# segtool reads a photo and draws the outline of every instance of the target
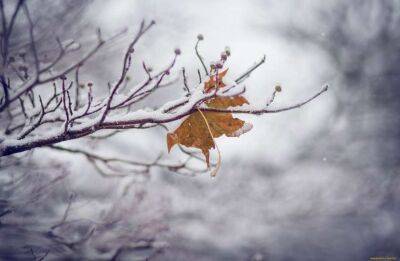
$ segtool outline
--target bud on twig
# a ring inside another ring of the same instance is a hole
[[[225,47],[225,53],[228,57],[229,56],[231,55],[231,51],[229,47],[227,47],[229,46]]]
[[[221,55],[221,60],[225,61],[226,59],[227,61],[227,56],[226,52],[222,52]]]
[[[180,55],[181,54],[181,50],[178,48],[177,47],[174,51],[176,55]]]

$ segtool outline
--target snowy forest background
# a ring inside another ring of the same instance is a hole
[[[207,61],[215,60],[227,45],[233,52],[228,64],[230,74],[238,75],[265,54],[267,62],[246,81],[246,97],[255,104],[262,103],[277,83],[284,88],[272,105],[276,107],[299,101],[318,91],[325,83],[330,85],[329,91],[311,103],[299,109],[281,113],[241,117],[254,124],[254,129],[237,139],[221,138],[218,142],[222,155],[222,169],[215,180],[206,173],[190,177],[155,168],[147,175],[129,175],[122,177],[104,177],[81,155],[41,148],[12,157],[0,157],[0,259],[5,260],[104,260],[308,260],[366,260],[372,256],[400,256],[400,208],[399,147],[400,73],[400,0],[276,1],[272,0],[236,1],[164,1],[146,0],[94,1],[72,0],[65,1],[27,0],[32,17],[38,19],[37,30],[42,45],[51,50],[57,46],[51,38],[55,35],[81,43],[82,51],[94,41],[96,27],[101,27],[103,35],[109,36],[128,27],[128,32],[108,45],[86,63],[81,72],[81,82],[93,82],[95,92],[107,92],[107,81],[115,79],[131,32],[135,31],[143,18],[156,21],[156,25],[138,44],[133,65],[133,83],[144,73],[136,69],[144,59],[156,69],[168,63],[175,47],[183,51],[176,68],[186,66],[189,82],[196,83],[199,64],[193,50],[197,34],[202,33],[205,39],[200,48]],[[67,147],[88,149],[104,155],[147,161],[154,160],[160,153],[167,154],[165,129],[125,130],[105,140],[82,139],[61,143]],[[148,107],[162,99],[174,97],[183,89],[180,81],[149,101]],[[27,32],[16,20],[16,41]],[[169,158],[175,160],[180,156],[176,150]],[[18,1],[2,1],[11,6]]]

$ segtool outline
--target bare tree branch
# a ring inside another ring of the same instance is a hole
[[[264,114],[281,112],[298,108],[310,102],[326,91],[326,87],[312,97],[295,105],[274,109],[267,108],[274,100],[276,93],[281,90],[276,88],[267,104],[260,109],[249,106],[232,109],[216,109],[203,106],[205,102],[216,97],[228,97],[242,94],[247,90],[241,83],[265,61],[265,56],[236,79],[222,88],[216,88],[211,92],[204,92],[204,83],[212,79],[216,84],[220,81],[218,72],[222,69],[230,53],[228,48],[222,53],[218,62],[212,64],[209,71],[198,49],[199,42],[203,40],[203,36],[199,35],[195,47],[195,52],[202,65],[206,75],[203,77],[198,69],[199,83],[196,88],[189,88],[186,70],[182,68],[182,83],[185,94],[181,97],[170,101],[152,110],[132,110],[132,106],[145,99],[161,87],[170,86],[175,80],[167,80],[181,51],[176,49],[172,61],[163,69],[155,73],[142,61],[142,66],[146,75],[144,79],[134,86],[130,86],[128,75],[136,45],[156,22],[147,23],[143,20],[123,56],[121,71],[115,83],[108,82],[109,93],[95,100],[92,91],[92,83],[87,84],[87,97],[85,102],[81,97],[79,77],[79,69],[105,44],[120,34],[104,41],[100,29],[96,30],[97,44],[85,55],[56,73],[49,73],[67,54],[73,41],[63,44],[60,39],[56,38],[59,48],[58,55],[46,66],[42,66],[38,54],[34,32],[34,25],[27,4],[19,1],[28,21],[30,52],[33,58],[34,73],[27,78],[21,75],[19,79],[23,84],[12,85],[6,75],[0,75],[0,79],[3,90],[3,95],[0,105],[0,115],[5,109],[9,119],[6,129],[6,138],[0,140],[0,157],[31,150],[40,147],[45,147],[62,152],[83,155],[104,177],[125,177],[124,172],[147,174],[151,168],[157,167],[186,175],[200,173],[207,170],[192,168],[188,162],[193,159],[200,160],[198,156],[181,148],[187,158],[183,163],[166,163],[159,158],[149,163],[139,162],[117,158],[104,157],[81,149],[61,147],[55,144],[65,141],[87,137],[94,139],[108,138],[124,130],[153,128],[159,126],[166,128],[164,124],[179,120],[199,110],[211,112],[228,113]],[[53,94],[44,102],[39,91],[35,92],[39,85],[53,84]],[[99,130],[112,130],[108,135],[94,136]],[[71,73],[74,80],[66,87],[66,82]],[[61,80],[61,91],[56,85]],[[74,86],[75,90],[72,96],[70,91]],[[52,131],[43,131],[49,127]],[[31,103],[25,102],[26,98]]]

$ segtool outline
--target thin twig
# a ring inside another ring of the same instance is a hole
[[[67,106],[66,96],[66,92],[67,92],[65,88],[65,77],[63,77],[62,80],[62,100],[64,111],[66,118],[64,125],[64,133],[67,133],[68,129],[69,121],[69,112]]]
[[[188,86],[187,79],[185,71],[185,69],[183,66],[182,70],[183,80],[185,91],[187,92],[187,96],[190,96],[190,88]]]
[[[242,82],[248,77],[249,77],[251,73],[255,70],[261,65],[265,62],[266,58],[265,54],[262,59],[257,63],[251,67],[249,69],[236,79],[235,80],[236,83],[238,84]]]
[[[198,39],[195,46],[195,52],[202,65],[203,68],[207,76],[209,76],[209,71],[208,71],[204,61],[199,52],[198,49],[199,42],[202,40]]]

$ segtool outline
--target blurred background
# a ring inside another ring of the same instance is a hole
[[[330,87],[329,91],[300,109],[274,114],[239,116],[254,125],[252,130],[239,138],[221,138],[217,140],[222,156],[222,168],[214,180],[206,173],[192,177],[155,169],[147,176],[130,176],[119,178],[104,178],[81,156],[44,149],[36,149],[13,164],[0,163],[0,176],[18,175],[18,188],[4,184],[0,186],[0,211],[14,210],[0,217],[0,258],[4,260],[39,259],[45,255],[45,260],[105,260],[113,258],[120,260],[326,260],[366,260],[374,256],[400,256],[400,180],[399,176],[400,112],[400,72],[400,0],[336,0],[322,1],[230,0],[178,1],[144,0],[94,1],[72,0],[64,1],[28,0],[32,16],[38,20],[37,31],[43,41],[40,48],[54,49],[53,35],[79,42],[83,51],[95,41],[95,28],[100,27],[105,38],[127,28],[127,32],[107,46],[85,65],[81,72],[82,82],[93,81],[95,93],[107,92],[107,81],[117,80],[125,50],[142,19],[155,20],[157,25],[137,44],[131,75],[133,83],[141,81],[145,75],[140,67],[143,60],[156,69],[164,68],[171,60],[176,46],[183,50],[175,68],[187,68],[189,86],[197,86],[197,70],[201,65],[195,56],[194,48],[199,32],[205,36],[199,48],[207,63],[215,61],[227,45],[232,54],[227,63],[229,77],[234,79],[266,54],[266,62],[246,80],[246,98],[254,105],[265,104],[278,83],[282,88],[271,107],[278,108],[300,102],[316,93],[327,83]],[[167,154],[166,132],[163,128],[125,131],[108,139],[97,142],[79,140],[62,143],[66,146],[88,148],[99,153],[137,160],[154,160],[160,153]],[[181,80],[140,105],[150,107],[184,95]],[[69,225],[58,228],[72,245],[61,244],[49,236],[48,228],[58,223],[67,207]],[[27,35],[23,26],[17,27],[16,42]],[[169,155],[171,161],[180,159],[179,149]],[[173,130],[178,122],[167,126]],[[217,157],[214,149],[211,158]]]

